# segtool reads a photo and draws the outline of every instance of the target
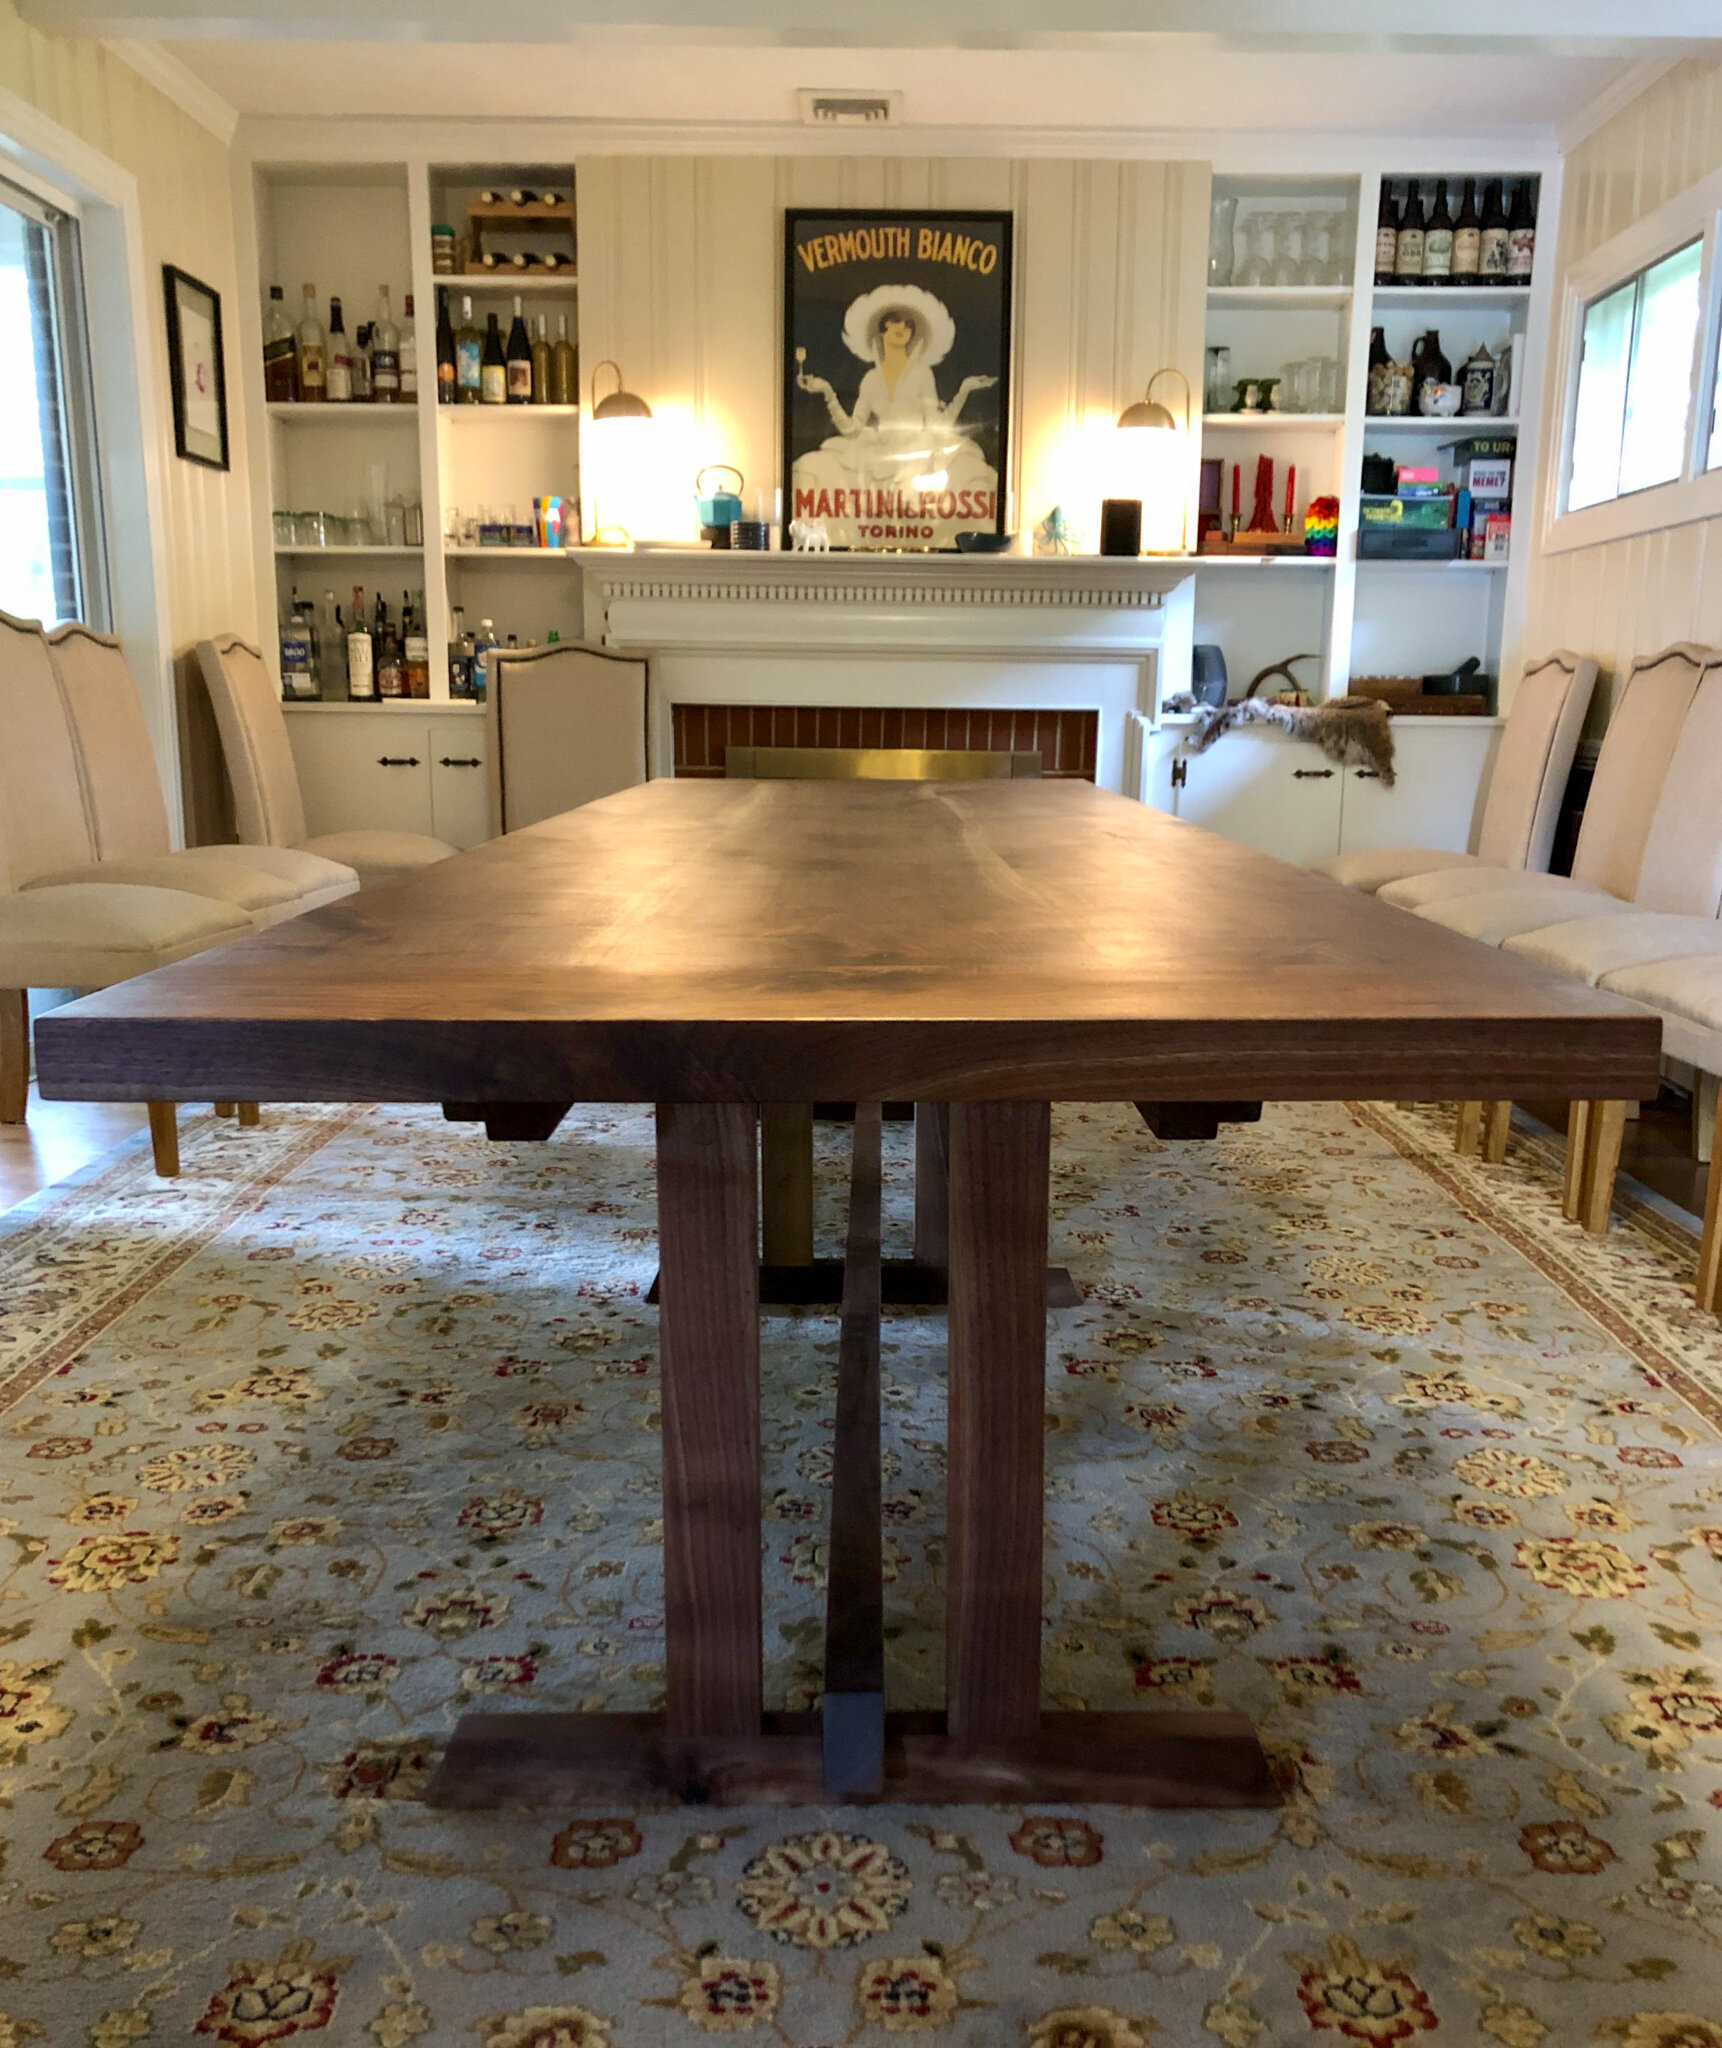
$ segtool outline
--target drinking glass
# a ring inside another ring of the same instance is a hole
[[[1204,392],[1204,410],[1210,414],[1232,410],[1233,382],[1231,372],[1231,350],[1224,346],[1211,346],[1206,351],[1206,370]]]
[[[398,497],[388,501],[382,508],[382,527],[384,544],[390,547],[404,547],[406,543],[406,512],[403,500]]]
[[[1237,200],[1233,197],[1216,197],[1212,200],[1209,257],[1209,286],[1225,286],[1232,283],[1235,263],[1235,235]]]
[[[301,512],[294,515],[294,540],[296,545],[303,547],[321,547],[329,544],[325,523],[325,515],[320,512]]]
[[[276,510],[272,516],[274,545],[283,548],[292,547],[297,541],[296,515],[290,511]]]
[[[1259,212],[1246,218],[1243,228],[1245,258],[1235,280],[1244,287],[1260,287],[1271,283],[1274,257],[1274,235],[1271,217]]]
[[[1302,254],[1306,217],[1297,211],[1280,215],[1275,223],[1277,231],[1275,256],[1272,265],[1271,283],[1277,286],[1295,286],[1301,282]]]
[[[1343,411],[1343,363],[1335,355],[1317,358],[1318,394],[1314,409],[1326,413],[1334,414]]]
[[[1327,211],[1311,211],[1305,215],[1300,282],[1306,285],[1319,286],[1333,283],[1332,236],[1334,216]]]

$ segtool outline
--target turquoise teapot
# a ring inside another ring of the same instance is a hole
[[[695,481],[697,513],[702,527],[720,530],[727,539],[730,525],[745,515],[741,493],[744,482],[741,472],[730,464],[709,464],[697,473]],[[714,473],[726,473],[735,479],[735,490],[722,489],[708,493],[704,488],[704,477]]]

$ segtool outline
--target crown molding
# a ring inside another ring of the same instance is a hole
[[[231,145],[240,118],[239,111],[187,66],[155,42],[133,39],[104,39],[103,48],[181,109],[226,147]]]
[[[1684,51],[1677,55],[1643,59],[1630,65],[1612,82],[1583,107],[1558,125],[1556,132],[1559,151],[1566,156],[1683,62],[1689,52]]]

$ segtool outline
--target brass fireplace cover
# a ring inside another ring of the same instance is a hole
[[[907,749],[824,747],[763,747],[731,745],[725,749],[725,778],[774,779],[858,779],[950,781],[1042,776],[1042,755],[1038,750],[1021,752],[953,749]]]

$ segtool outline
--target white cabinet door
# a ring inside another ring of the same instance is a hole
[[[1308,864],[1333,856],[1340,844],[1341,774],[1316,749],[1272,731],[1240,730],[1228,733],[1203,755],[1182,751],[1176,758],[1184,779],[1176,791],[1176,816],[1293,864]]]
[[[307,711],[296,716],[290,709],[287,718],[310,837],[357,829],[385,829],[428,834],[433,831],[431,722],[428,717],[392,712]]]
[[[1492,761],[1500,730],[1492,723],[1455,719],[1413,725],[1394,720],[1396,782],[1390,790],[1370,771],[1349,768],[1344,771],[1340,834],[1341,851],[1403,846],[1462,852],[1471,848],[1486,771]]]
[[[490,807],[485,720],[464,714],[430,719],[431,829],[436,836],[464,850],[490,837]]]

